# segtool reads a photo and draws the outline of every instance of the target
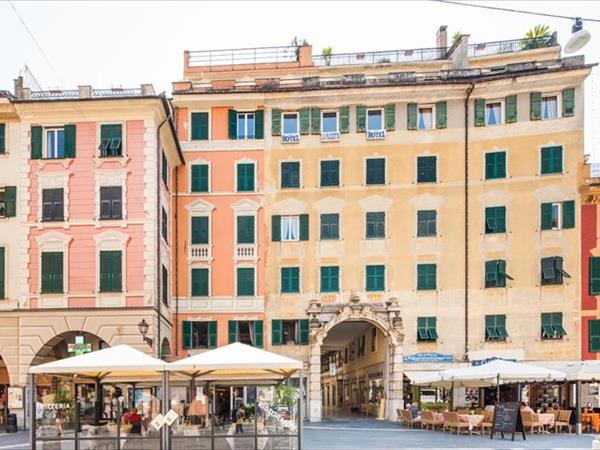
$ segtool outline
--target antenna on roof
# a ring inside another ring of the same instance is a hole
[[[23,70],[19,74],[23,76],[24,80],[24,86],[26,86],[32,88],[32,90],[37,91],[41,91],[43,90],[41,86],[27,65],[26,63]]]

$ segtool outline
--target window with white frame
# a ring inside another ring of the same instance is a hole
[[[283,113],[282,117],[283,127],[283,135],[297,135],[299,132],[299,116],[297,112],[289,112],[287,113]]]
[[[418,106],[417,123],[417,130],[426,130],[433,129],[434,125],[434,120],[433,122],[434,114],[434,106]]]
[[[555,119],[559,117],[559,98],[558,94],[543,94],[541,102],[541,119],[546,120]]]
[[[338,111],[323,111],[321,121],[321,133],[338,133]]]
[[[65,133],[64,128],[45,128],[46,136],[46,140],[45,153],[44,157],[50,159],[57,159],[65,157]]]
[[[562,216],[561,211],[561,207],[562,207],[561,203],[552,203],[551,208],[551,229],[555,230],[556,229],[560,229],[561,227],[561,218]]]
[[[254,139],[255,135],[255,116],[254,112],[239,112],[237,115],[237,139]]]
[[[485,109],[485,122],[486,126],[498,125],[502,123],[502,106],[503,106],[501,101],[492,101],[486,102]]]
[[[381,131],[384,129],[383,124],[383,109],[379,108],[375,109],[367,109],[367,131]]]
[[[281,216],[281,241],[299,241],[299,216]]]

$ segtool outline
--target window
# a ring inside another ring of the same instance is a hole
[[[255,296],[255,268],[237,268],[237,296]]]
[[[299,216],[282,216],[281,219],[281,241],[299,241]]]
[[[255,216],[237,216],[237,244],[255,244]]]
[[[65,132],[64,128],[53,128],[51,129],[46,129],[46,151],[44,157],[48,159],[54,159],[65,158]]]
[[[417,158],[417,182],[421,183],[428,182],[436,182],[437,180],[436,168],[437,162],[437,156],[421,156]]]
[[[357,347],[357,357],[359,358],[365,355],[366,351],[366,336],[367,335],[363,334],[358,338]]]
[[[320,269],[320,292],[324,293],[331,292],[339,292],[339,266],[322,266]]]
[[[379,109],[367,109],[367,131],[374,132],[380,131],[384,130],[383,115],[383,110],[378,108]]]
[[[6,152],[6,124],[4,123],[0,123],[0,154],[5,154]]]
[[[261,320],[247,321],[235,321],[233,320],[228,322],[228,331],[229,343],[238,342],[253,346],[260,348],[263,346],[263,323]]]
[[[254,112],[238,112],[237,115],[237,139],[255,139],[255,116]]]
[[[385,287],[385,269],[383,265],[368,265],[365,267],[366,281],[366,291],[384,291]]]
[[[330,214],[321,214],[320,219],[320,240],[335,240],[339,239],[339,214],[332,213]]]
[[[485,234],[506,233],[506,209],[503,205],[499,207],[485,207]]]
[[[302,214],[299,216],[282,216],[276,215],[272,216],[272,241],[304,241],[309,239],[309,219],[308,214]]]
[[[43,189],[42,194],[42,221],[64,221],[64,190],[61,188],[56,188],[54,189]]]
[[[168,243],[168,217],[166,212],[164,208],[162,208],[161,221],[161,232],[162,236],[166,243],[167,241]]]
[[[547,257],[541,259],[541,285],[555,285],[563,283],[563,277],[570,278],[570,276],[563,268],[563,258],[556,256],[554,257]]]
[[[494,101],[492,102],[486,102],[485,115],[485,122],[486,126],[498,125],[502,123],[502,102],[498,101]]]
[[[41,293],[64,293],[63,282],[63,252],[42,252],[41,257]]]
[[[122,124],[104,124],[100,126],[100,144],[99,148],[101,157],[117,157],[122,156]]]
[[[426,130],[433,129],[433,118],[434,112],[432,106],[419,106],[417,112],[417,130]]]
[[[589,257],[589,295],[600,295],[600,257]]]
[[[366,160],[366,185],[378,185],[385,184],[385,158],[370,158]]]
[[[236,163],[237,173],[237,192],[251,192],[255,191],[255,167],[254,163]]]
[[[5,276],[6,268],[6,262],[5,260],[6,252],[4,247],[0,247],[0,299],[5,299],[6,297],[5,281],[6,275]]]
[[[209,140],[209,112],[192,112],[191,115],[191,140]]]
[[[372,327],[370,331],[370,340],[371,346],[370,350],[371,352],[375,352],[377,349],[377,329],[376,327]]]
[[[299,133],[299,124],[298,113],[294,112],[283,113],[283,136],[297,136]]]
[[[100,251],[99,259],[100,261],[99,289],[100,292],[122,292],[122,251]]]
[[[558,106],[559,102],[558,95],[556,94],[550,94],[546,95],[542,95],[541,104],[541,119],[546,120],[555,119],[559,117],[559,110]]]
[[[541,203],[541,229],[546,230],[567,229],[574,228],[575,224],[575,201],[564,201],[566,202],[546,203]]]
[[[485,179],[499,179],[506,178],[506,152],[490,152],[485,154]]]
[[[209,268],[191,268],[191,297],[205,297],[209,296]]]
[[[192,164],[191,167],[191,192],[195,193],[198,192],[209,192],[209,164]]]
[[[327,160],[320,162],[320,183],[321,187],[326,187],[339,186],[340,184],[339,170],[340,164],[338,160]]]
[[[163,264],[162,269],[162,300],[164,304],[168,306],[169,302],[169,286],[168,271],[167,269]]]
[[[365,237],[368,239],[381,239],[385,238],[385,212],[366,212],[366,233]]]
[[[302,319],[298,320],[272,320],[272,336],[271,345],[292,345],[297,344],[304,345],[308,345],[309,329],[309,323],[307,319]]]
[[[562,320],[562,313],[558,312],[553,313],[541,313],[541,335],[542,339],[563,339],[561,338],[567,334],[563,327]]]
[[[335,141],[339,140],[340,135],[339,131],[338,114],[338,110],[334,111],[325,111],[321,112],[321,141]]]
[[[165,185],[168,189],[168,184],[169,168],[167,159],[165,154],[163,150],[162,154],[161,163],[162,163],[161,170],[162,178]]]
[[[122,219],[122,187],[118,186],[113,186],[109,187],[100,187],[100,220],[109,220]]]
[[[504,341],[507,339],[508,335],[506,327],[506,315],[485,315],[485,337],[486,341]]]
[[[16,186],[5,186],[4,188],[0,187],[0,218],[5,217],[16,217]]]
[[[300,293],[299,284],[299,275],[300,269],[297,267],[282,267],[281,270],[281,293]]]
[[[436,236],[437,232],[437,212],[434,210],[424,210],[420,211],[417,211],[417,237],[425,237]]]
[[[547,174],[562,173],[562,163],[563,165],[562,157],[562,146],[554,146],[550,147],[546,147],[541,149],[541,175]]]
[[[436,317],[417,317],[417,342],[435,342],[438,338],[436,327]]]
[[[281,188],[300,188],[300,162],[281,162]]]
[[[506,287],[506,279],[514,280],[511,276],[507,274],[506,269],[506,260],[494,260],[490,261],[485,261],[485,288]]]
[[[195,349],[212,348],[216,347],[217,329],[217,321],[182,321],[182,341],[184,349]]]
[[[437,286],[437,264],[417,264],[417,290],[436,290]]]
[[[600,352],[600,320],[596,319],[597,320],[589,320],[588,330],[589,332],[589,336],[588,347],[590,352]]]
[[[204,245],[209,244],[210,241],[209,236],[210,238],[209,216],[196,216],[191,218],[191,245]]]

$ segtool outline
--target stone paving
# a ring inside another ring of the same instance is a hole
[[[354,418],[340,419],[335,419],[325,419],[320,423],[306,423],[304,430],[304,449],[309,450],[315,450],[342,449],[347,450],[358,449],[362,450],[391,449],[445,449],[449,448],[498,449],[591,449],[593,436],[589,435],[578,436],[565,434],[533,435],[527,434],[524,442],[521,435],[516,435],[514,442],[508,437],[503,441],[498,434],[492,441],[488,436],[451,435],[447,432],[412,429],[394,423],[378,421],[371,419]]]

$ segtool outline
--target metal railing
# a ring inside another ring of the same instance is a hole
[[[299,56],[299,47],[293,46],[286,46],[282,47],[266,47],[216,50],[196,51],[190,51],[189,56],[188,67],[196,67],[249,64],[294,62],[298,60]]]
[[[319,55],[313,56],[313,65],[317,66],[369,65],[378,64],[394,64],[408,62],[431,61],[446,58],[447,48],[439,48],[430,48],[384,51],[345,53],[326,55]]]
[[[556,45],[556,37],[554,34],[548,37],[530,38],[526,38],[510,40],[498,41],[482,43],[470,44],[468,50],[468,57],[476,57],[515,52],[540,48],[544,48]]]
[[[31,91],[30,99],[35,100],[69,99],[80,98],[80,93],[78,89],[61,90],[55,89],[57,90]],[[91,94],[91,98],[103,98],[126,97],[132,97],[141,96],[142,92],[141,88],[112,88],[108,89],[92,89]]]
[[[141,88],[113,88],[109,89],[92,89],[92,98],[109,97],[128,97],[139,96],[143,94]]]
[[[80,95],[78,90],[48,90],[46,91],[31,91],[31,99],[65,99],[76,98]]]

